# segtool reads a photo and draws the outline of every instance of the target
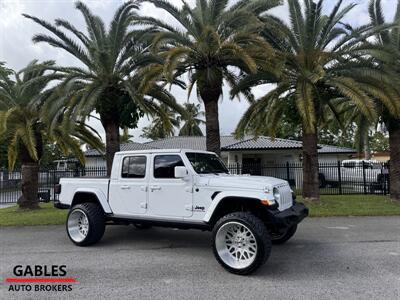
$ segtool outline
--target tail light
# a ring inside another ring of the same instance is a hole
[[[60,194],[61,192],[61,184],[56,184],[54,187],[54,193],[56,194]]]

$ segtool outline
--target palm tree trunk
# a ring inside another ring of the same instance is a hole
[[[206,146],[208,151],[215,152],[219,157],[221,154],[221,149],[219,120],[219,116],[218,101],[222,93],[222,89],[223,79],[222,72],[219,68],[198,70],[197,74],[198,76],[197,85],[199,93],[203,102],[205,106],[206,128]],[[209,72],[213,72],[214,80],[210,82],[209,76]]]
[[[101,119],[104,129],[105,129],[106,141],[106,157],[107,175],[110,176],[113,162],[114,156],[116,152],[120,151],[120,145],[119,126],[119,122],[120,121],[102,116],[101,115]]]
[[[319,180],[318,152],[317,139],[318,141],[317,133],[304,133],[303,136],[303,198],[312,201],[320,201]]]
[[[17,201],[20,209],[35,209],[39,208],[38,189],[38,185],[39,163],[32,161],[30,162],[23,162],[21,170],[21,185],[22,193],[21,197]]]
[[[19,149],[19,158],[21,162],[21,188],[22,194],[17,201],[20,209],[39,209],[39,200],[38,196],[39,184],[39,162],[31,158],[29,152],[23,144],[20,144]],[[38,129],[35,133],[37,155],[39,160],[40,160],[43,155],[43,140],[41,134]]]
[[[372,157],[370,145],[369,132],[368,130],[366,134],[364,137],[364,143],[363,141],[364,147],[364,156],[365,160],[371,160]]]
[[[206,141],[207,151],[215,152],[219,157],[221,153],[220,147],[221,149],[220,137],[219,118],[218,103],[218,99],[210,101],[204,101],[205,106],[206,124]]]
[[[390,155],[390,195],[392,200],[400,201],[400,124],[400,120],[393,120],[388,127],[389,133]]]

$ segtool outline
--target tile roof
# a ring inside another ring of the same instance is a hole
[[[302,150],[302,142],[293,140],[282,139],[263,136],[256,138],[252,136],[246,136],[241,139],[237,139],[232,136],[221,136],[221,150],[224,151],[267,150],[292,149]],[[183,149],[206,150],[206,137],[174,136],[176,137],[172,137],[140,144],[141,143],[135,143],[121,144],[121,151],[157,149]],[[347,153],[345,154],[357,153],[354,149],[325,145],[319,145],[319,153],[323,154],[334,153]],[[85,153],[87,157],[90,156],[101,156],[97,150],[90,150]]]
[[[261,136],[257,138],[251,137],[247,137],[247,139],[241,141],[237,141],[236,143],[223,147],[222,146],[223,150],[259,150],[270,149],[268,150],[277,149],[302,149],[302,142],[293,140],[281,139],[277,138],[273,139],[271,137]]]
[[[302,142],[293,140],[281,139],[277,138],[273,139],[269,137],[261,136],[257,138],[253,136],[246,136],[241,139],[237,139],[232,136],[221,136],[221,150],[224,151],[247,150],[263,150],[286,149],[302,149]],[[206,137],[196,137],[178,136],[150,142],[145,144],[158,148],[169,149],[178,149],[182,148],[187,149],[206,150]]]
[[[146,144],[139,143],[133,142],[129,142],[131,143],[125,143],[120,145],[121,152],[122,151],[127,151],[142,150],[146,150],[153,149],[155,148]],[[98,150],[94,149],[90,149],[85,152],[85,156],[88,157],[102,156]]]
[[[350,154],[357,153],[357,151],[351,148],[342,147],[327,145],[321,145],[320,143],[319,147],[321,148],[317,151],[322,154],[327,153],[331,154],[336,153],[346,153]]]
[[[174,137],[166,138],[161,140],[151,141],[144,144],[151,146],[155,148],[166,149],[183,149],[206,150],[206,137],[200,137],[194,136],[196,137],[186,136],[175,136]],[[228,146],[241,141],[236,139],[232,136],[221,136],[221,149],[223,150]]]

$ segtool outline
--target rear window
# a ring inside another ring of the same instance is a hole
[[[146,173],[146,156],[129,156],[131,157],[126,157],[123,159],[122,174],[122,178],[144,178]]]
[[[355,168],[356,166],[356,162],[345,162],[344,164],[343,162],[343,167],[348,168]]]

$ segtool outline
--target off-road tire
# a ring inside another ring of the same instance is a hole
[[[67,232],[68,236],[73,243],[78,246],[88,246],[92,245],[96,243],[103,237],[105,230],[105,217],[103,209],[99,205],[95,203],[81,203],[83,204],[78,204],[72,207],[68,214],[66,225]],[[68,228],[68,220],[70,216],[74,210],[79,210],[83,211],[86,215],[88,219],[88,224],[89,224],[87,236],[81,241],[79,242],[73,240],[70,235]]]
[[[272,246],[271,239],[266,227],[264,223],[257,217],[251,213],[247,212],[236,212],[224,216],[218,220],[213,229],[212,234],[212,244],[213,252],[217,261],[218,261],[220,265],[230,272],[239,275],[246,275],[250,274],[254,272],[266,262],[270,255]],[[224,262],[220,257],[216,248],[216,237],[219,229],[225,224],[231,222],[236,222],[245,225],[251,232],[254,236],[256,240],[257,244],[257,251],[256,256],[253,262],[248,267],[240,269],[233,268]]]
[[[294,226],[289,227],[285,233],[285,234],[276,238],[275,239],[273,235],[271,235],[272,240],[272,244],[273,244],[277,245],[286,243],[289,239],[293,237],[297,230],[297,225],[292,225]]]

